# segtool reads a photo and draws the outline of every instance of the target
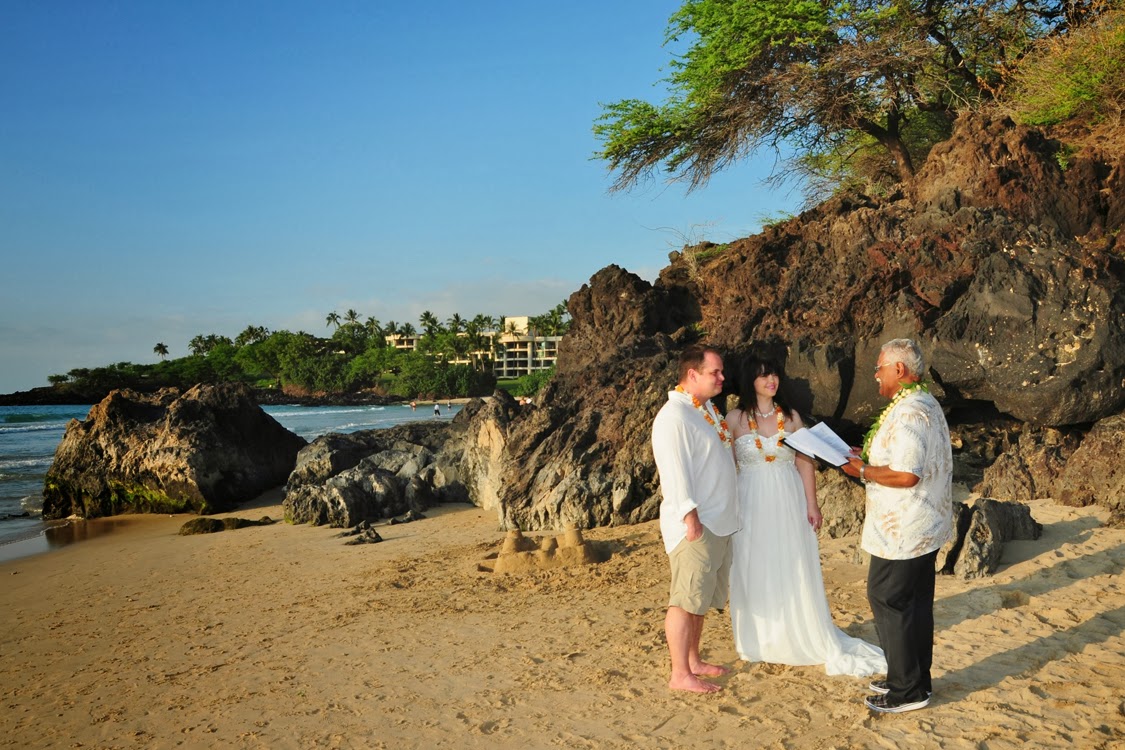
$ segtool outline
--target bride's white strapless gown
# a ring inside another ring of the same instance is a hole
[[[776,437],[761,438],[765,453],[755,446],[756,433],[740,436],[734,443],[738,467],[738,489],[743,529],[734,535],[731,577],[730,606],[736,650],[743,660],[793,665],[824,665],[828,675],[869,676],[887,671],[884,653],[879,647],[844,633],[832,621],[823,582],[816,534],[808,523],[803,486],[795,465],[796,452],[786,445],[778,446]]]

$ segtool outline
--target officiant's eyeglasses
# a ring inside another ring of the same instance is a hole
[[[897,362],[889,362],[878,365],[874,368],[874,373],[877,375],[881,369],[887,366],[891,366],[897,364]]]

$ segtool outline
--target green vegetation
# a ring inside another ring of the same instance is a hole
[[[480,314],[468,320],[455,313],[444,325],[429,311],[424,312],[418,321],[423,332],[414,351],[396,349],[386,338],[416,337],[415,327],[391,321],[385,327],[372,317],[362,321],[359,313],[350,309],[342,316],[334,312],[326,317],[327,326],[335,328],[327,339],[303,332],[271,331],[263,327],[249,326],[234,339],[216,334],[198,335],[189,342],[190,355],[167,360],[168,347],[161,342],[152,349],[162,360],[154,364],[119,363],[97,368],[77,368],[64,375],[52,375],[47,379],[56,390],[76,394],[97,394],[116,388],[147,390],[168,386],[185,388],[200,383],[242,381],[257,387],[288,388],[329,395],[368,391],[405,398],[485,396],[495,387],[488,333],[504,329],[505,320]],[[535,335],[562,335],[569,326],[564,303],[546,313],[529,318]]]
[[[548,370],[538,371],[520,377],[513,381],[509,381],[511,384],[509,391],[513,396],[520,397],[531,397],[537,394],[555,374],[555,367]]]
[[[1101,0],[926,0],[687,0],[669,21],[665,43],[675,48],[666,82],[670,98],[661,105],[631,98],[606,105],[593,130],[603,145],[596,155],[617,172],[614,189],[626,189],[659,171],[694,188],[706,183],[713,174],[765,147],[794,152],[785,170],[805,175],[810,191],[822,194],[851,183],[881,191],[910,178],[933,145],[948,137],[952,121],[961,112],[996,100],[1039,40],[1060,39],[1086,27],[1116,4]],[[1088,75],[1078,75],[1070,83],[1079,100],[1092,85]],[[1118,50],[1102,66],[1117,69],[1122,57]]]
[[[1035,53],[1016,71],[1010,104],[1018,120],[1029,125],[1053,125],[1077,118],[1087,122],[1096,124],[1112,118],[1119,124],[1125,109],[1125,14],[1121,2],[1106,5],[1115,6],[1098,18],[1067,35],[1044,39],[1036,46]],[[1059,154],[1060,164],[1064,169],[1071,154]]]

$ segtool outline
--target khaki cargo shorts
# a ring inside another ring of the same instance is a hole
[[[692,542],[683,538],[670,554],[671,578],[669,606],[674,606],[696,615],[703,615],[711,608],[724,609],[729,595],[729,576],[732,559],[732,536],[716,536],[704,526],[702,537]]]

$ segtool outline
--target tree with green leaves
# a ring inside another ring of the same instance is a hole
[[[254,343],[258,343],[264,340],[271,334],[267,327],[249,325],[235,338],[234,343],[236,347],[242,347]]]
[[[341,324],[341,317],[335,310],[326,316],[326,326],[336,326],[338,329]]]
[[[153,348],[153,352],[159,356],[163,362],[169,353],[169,350],[166,344],[162,342],[158,342]]]
[[[658,170],[695,188],[707,183],[714,173],[764,148],[793,148],[803,169],[814,174],[847,165],[874,152],[882,154],[881,169],[893,180],[907,180],[932,145],[946,137],[956,113],[993,97],[1004,86],[1011,67],[1036,39],[1064,31],[1105,4],[1102,0],[732,0],[687,0],[669,21],[665,43],[687,48],[672,59],[668,101],[660,105],[633,98],[606,105],[593,128],[602,145],[597,154],[617,173],[614,189],[627,189]]]
[[[213,334],[204,335],[200,334],[192,338],[189,343],[189,351],[196,356],[205,356],[216,347],[220,345],[228,345],[233,346],[233,343],[229,337]]]
[[[440,321],[431,311],[427,310],[420,315],[419,322],[425,335],[432,336],[436,334],[440,329]]]

